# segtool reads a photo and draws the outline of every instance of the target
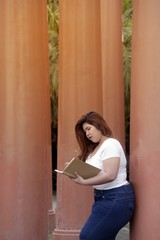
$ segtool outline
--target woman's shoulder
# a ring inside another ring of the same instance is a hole
[[[102,147],[101,150],[101,157],[104,159],[112,157],[120,157],[122,150],[121,144],[120,143],[117,139],[113,138],[107,138],[104,142]]]
[[[107,145],[114,144],[121,145],[119,141],[115,138],[111,137],[113,138],[107,138],[104,142],[105,145],[109,144]]]
[[[103,149],[107,148],[111,148],[122,149],[122,145],[121,145],[120,141],[115,138],[108,138],[104,141],[102,149],[103,147]]]

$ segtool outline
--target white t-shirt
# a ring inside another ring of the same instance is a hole
[[[86,160],[87,163],[104,170],[103,161],[113,157],[119,157],[120,159],[119,171],[118,172],[117,177],[114,181],[107,183],[93,186],[93,188],[101,190],[105,190],[114,188],[119,187],[128,183],[127,179],[126,181],[127,176],[126,165],[127,163],[125,155],[122,147],[119,141],[113,138],[109,138],[105,140],[101,146],[97,151],[92,157],[88,156],[88,157]]]

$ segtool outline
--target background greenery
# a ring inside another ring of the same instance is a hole
[[[57,142],[58,112],[58,65],[59,49],[58,45],[59,25],[59,0],[47,0],[48,16],[48,23],[49,45],[49,51],[50,73],[50,95],[51,103],[52,125],[52,145],[54,160],[56,156]],[[132,30],[132,0],[123,0],[122,18],[123,24],[123,42],[122,40],[123,46],[123,61],[124,83],[125,109],[125,120],[126,142],[126,151],[128,157],[129,155],[129,139],[130,117],[130,89],[131,67],[131,52]]]
[[[51,113],[52,119],[51,117],[52,131],[52,141],[53,145],[57,146],[57,132],[58,118],[57,120],[58,114],[58,66],[59,48],[58,44],[59,28],[59,0],[48,0],[47,2],[48,16],[48,28],[49,44],[49,59],[50,79],[50,91],[51,109]]]
[[[126,152],[128,159],[130,150],[129,147],[130,143],[129,138],[130,140],[130,90],[131,70],[131,54],[132,34],[132,15],[133,11],[132,2],[131,0],[123,0],[122,16],[123,26],[123,42],[122,40],[123,46],[123,66],[124,82],[124,86],[125,106],[125,126],[126,146]]]

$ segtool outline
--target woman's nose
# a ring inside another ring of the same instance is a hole
[[[86,136],[89,136],[89,131],[86,131]]]

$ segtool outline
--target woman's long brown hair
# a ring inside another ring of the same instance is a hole
[[[85,133],[83,129],[83,124],[86,123],[90,124],[96,127],[97,130],[101,131],[101,132],[104,136],[111,137],[113,136],[112,133],[111,129],[109,127],[106,122],[100,114],[95,112],[89,112],[85,114],[77,121],[77,122],[75,126],[75,131],[76,137],[80,150],[80,151],[77,157],[81,160],[85,161],[88,156],[95,148],[98,144],[99,143],[94,143],[87,138]]]

